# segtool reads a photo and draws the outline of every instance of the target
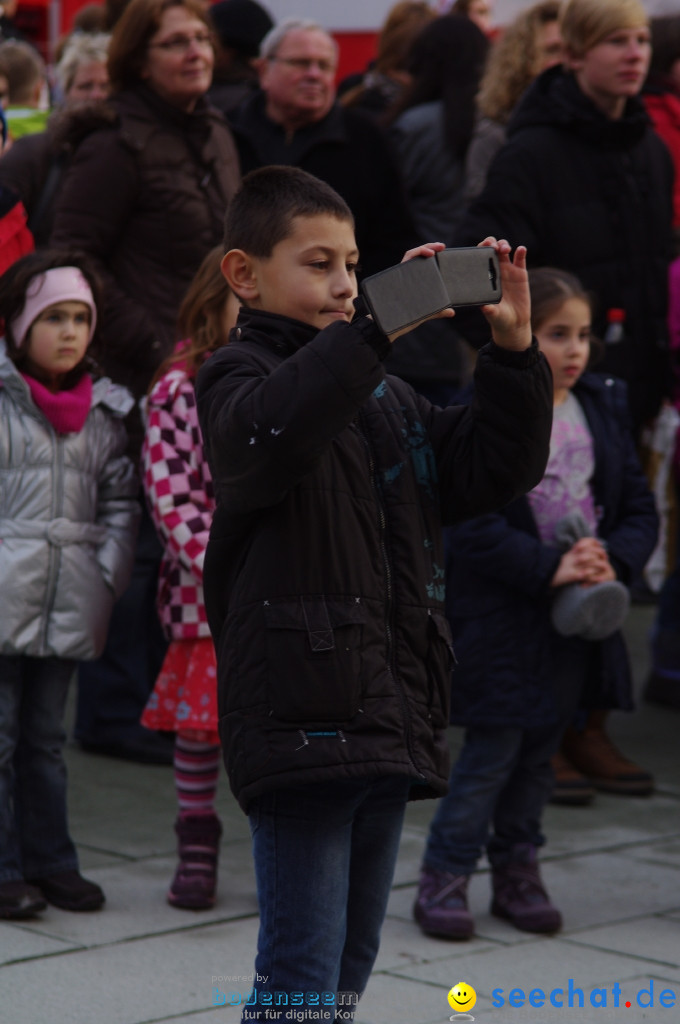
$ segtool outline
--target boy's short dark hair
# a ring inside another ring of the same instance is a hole
[[[256,258],[265,259],[272,255],[273,248],[291,234],[293,218],[303,216],[329,215],[354,226],[354,219],[348,204],[331,186],[307,172],[295,167],[272,165],[251,172],[244,177],[240,187],[230,202],[225,219],[225,250],[241,249]]]

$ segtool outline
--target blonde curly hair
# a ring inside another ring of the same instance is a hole
[[[491,49],[477,98],[478,109],[482,115],[500,123],[506,123],[518,100],[536,76],[538,55],[537,43],[538,29],[547,24],[559,21],[561,0],[542,0],[521,13],[504,31],[500,38]]]

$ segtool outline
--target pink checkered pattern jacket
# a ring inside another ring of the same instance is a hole
[[[212,516],[215,505],[211,475],[204,455],[192,381],[181,364],[169,371],[157,382],[148,398],[146,407],[147,425],[142,451],[142,477],[150,512],[164,548],[160,571],[157,604],[163,630],[170,640],[210,637],[203,595],[203,564]]]

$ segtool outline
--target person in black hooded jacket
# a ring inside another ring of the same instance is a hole
[[[490,233],[527,246],[531,266],[555,266],[576,273],[596,298],[594,333],[605,338],[609,310],[624,310],[623,341],[607,346],[603,369],[627,380],[635,431],[655,415],[671,384],[666,330],[667,274],[672,252],[672,163],[667,149],[655,133],[639,96],[650,60],[648,17],[639,0],[569,0],[562,14],[561,26],[567,55],[565,63],[540,74],[520,102],[508,128],[508,140],[492,164],[484,190],[469,209],[458,232],[455,244],[468,244]],[[471,319],[463,331],[474,344],[479,325]]]

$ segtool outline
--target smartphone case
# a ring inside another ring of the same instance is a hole
[[[361,281],[361,289],[372,316],[382,331],[389,336],[451,306],[466,306],[498,303],[502,296],[500,270],[496,254],[490,247],[463,247],[442,250],[433,257],[418,257],[369,277]]]
[[[494,250],[486,247],[473,247],[448,248],[436,254],[436,260],[445,285],[450,305],[456,307],[498,303],[502,297],[500,270],[497,256]]]
[[[426,317],[442,310],[451,304],[435,258],[417,257],[364,279],[361,283],[361,289],[374,319],[386,336],[415,323]]]

